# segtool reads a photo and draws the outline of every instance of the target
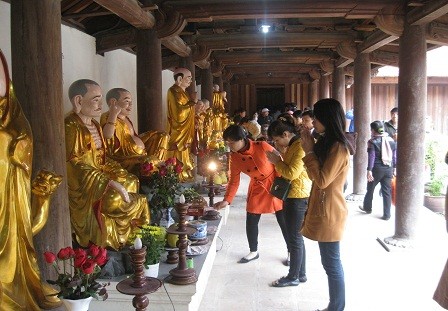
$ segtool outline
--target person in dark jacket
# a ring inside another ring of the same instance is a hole
[[[383,220],[389,220],[391,216],[390,210],[391,206],[392,189],[391,184],[394,173],[395,175],[396,157],[396,143],[384,130],[384,124],[380,121],[375,121],[370,124],[372,136],[368,143],[368,159],[367,178],[368,182],[367,187],[367,192],[364,199],[363,205],[360,209],[369,215],[372,211],[372,202],[374,189],[378,183],[381,183],[381,192],[383,199]]]

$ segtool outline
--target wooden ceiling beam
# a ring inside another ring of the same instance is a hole
[[[298,84],[309,83],[310,81],[309,75],[299,75],[292,77],[242,77],[234,75],[231,81],[232,84],[243,84],[248,85],[255,84],[259,85],[268,84]]]
[[[238,2],[232,1],[217,1],[211,5],[205,5],[197,1],[187,1],[166,1],[165,4],[174,6],[189,22],[203,22],[219,20],[244,19],[265,19],[268,11],[269,13],[269,18],[338,18],[363,18],[370,19],[374,17],[384,4],[390,4],[391,1],[382,0],[368,3],[361,3],[358,1],[332,1],[312,0],[290,1],[277,1],[265,2],[261,5],[259,1],[253,1],[247,0]],[[399,1],[392,1],[392,3],[399,3]]]
[[[397,39],[399,37],[387,34],[380,30],[377,30],[367,37],[362,43],[358,45],[358,52],[361,53],[369,53]]]
[[[121,49],[127,47],[132,47],[136,45],[137,34],[137,30],[132,27],[128,27],[130,28],[123,29],[96,37],[96,53],[100,54],[117,49]]]
[[[235,52],[221,52],[213,52],[211,57],[221,61],[227,65],[235,65],[255,63],[274,64],[318,64],[325,60],[330,59],[334,56],[334,52],[330,52],[308,51],[310,52],[298,51],[285,52],[275,51],[264,51],[259,53]]]
[[[353,40],[355,36],[355,33],[345,32],[328,32],[312,33],[308,32],[294,33],[277,33],[276,32],[264,34],[260,33],[252,34],[225,34],[201,35],[194,38],[194,42],[199,45],[205,45],[212,50],[227,50],[231,48],[245,48],[294,47],[315,48],[323,45],[335,47],[339,42],[347,40]]]
[[[150,29],[154,27],[156,22],[155,18],[152,14],[147,12],[141,8],[137,0],[93,0],[97,3],[106,9],[112,12],[118,16],[126,21],[133,26],[139,29]]]
[[[415,8],[409,12],[407,16],[408,20],[411,25],[421,25],[426,24],[433,21],[438,18],[448,13],[448,4],[446,0],[432,0],[427,2],[421,7]]]
[[[319,68],[319,65],[313,65],[291,64],[278,64],[275,66],[268,64],[241,64],[239,65],[226,65],[225,69],[232,71],[235,74],[256,74],[272,72],[298,73],[307,73],[314,69]]]

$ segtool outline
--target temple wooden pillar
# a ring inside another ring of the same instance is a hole
[[[332,89],[332,98],[333,98],[339,101],[344,109],[345,109],[345,69],[343,68],[336,67],[334,71],[333,70]]]
[[[139,132],[142,133],[151,130],[165,131],[167,119],[167,106],[162,103],[162,63],[161,40],[158,38],[155,30],[151,29],[149,30],[138,30],[137,37],[137,48],[136,67],[137,79],[137,96],[138,124]]]
[[[201,98],[209,100],[211,105],[213,99],[213,78],[212,73],[210,68],[204,68],[206,69],[201,69]]]
[[[232,97],[231,86],[229,82],[224,82],[223,89],[225,91],[226,91],[227,104],[225,108],[227,113],[232,117],[233,115],[234,110],[238,108],[235,108],[232,101]]]
[[[11,32],[12,64],[12,78],[18,98],[25,114],[30,123],[33,134],[33,177],[40,169],[46,169],[64,176],[63,180],[61,185],[52,197],[48,220],[46,225],[40,233],[34,237],[34,244],[43,280],[52,279],[56,276],[54,269],[43,261],[43,252],[49,250],[57,252],[60,248],[68,246],[72,243],[69,214],[65,156],[65,142],[62,79],[61,14],[61,4],[59,0],[52,0],[32,1],[19,0],[11,2]]]
[[[320,79],[319,88],[319,99],[328,98],[330,97],[329,78],[328,75],[322,75]]]
[[[309,83],[308,101],[310,106],[312,107],[317,101],[318,99],[318,86],[319,80],[315,80]]]
[[[404,30],[400,38],[399,57],[398,112],[400,118],[398,139],[397,162],[397,175],[395,233],[392,238],[387,238],[386,242],[397,245],[405,245],[412,240],[415,236],[419,211],[423,205],[423,196],[424,162],[425,152],[424,148],[425,132],[422,127],[425,123],[427,104],[426,48],[425,25],[409,25],[405,19]]]
[[[371,67],[368,53],[357,54],[354,63],[354,98],[355,130],[358,134],[357,145],[357,152],[354,156],[353,167],[353,194],[365,194],[366,192],[367,179],[366,175],[367,161],[367,143],[370,138],[370,129],[369,124],[372,122],[371,117]]]

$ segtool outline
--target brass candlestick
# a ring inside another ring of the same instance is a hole
[[[123,294],[135,296],[132,301],[136,311],[145,311],[147,306],[149,305],[149,300],[146,295],[153,292],[157,291],[161,286],[162,282],[156,278],[148,277],[144,277],[144,265],[146,254],[146,246],[144,246],[140,249],[136,249],[133,247],[130,248],[130,252],[131,262],[134,272],[133,277],[123,280],[118,283],[116,287],[119,292]]]
[[[179,255],[178,266],[170,271],[171,278],[168,281],[168,282],[179,285],[185,285],[193,283],[197,281],[196,271],[192,268],[187,268],[186,257],[186,252],[188,245],[188,241],[187,236],[192,234],[196,232],[196,229],[186,226],[186,215],[188,208],[191,204],[179,203],[176,206],[176,210],[179,216],[179,224],[176,228],[167,229],[167,233],[178,234],[179,236],[178,246],[179,250]]]

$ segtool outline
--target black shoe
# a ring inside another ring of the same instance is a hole
[[[274,287],[281,287],[294,286],[298,286],[300,282],[298,278],[296,279],[290,279],[287,277],[283,277],[273,282],[272,285]]]
[[[304,283],[307,282],[307,276],[306,275],[304,276],[299,276],[299,281],[300,283]]]
[[[286,266],[290,266],[290,261],[286,259],[286,260],[283,261],[283,264]]]
[[[390,219],[390,216],[382,216],[381,220],[382,218],[382,220],[386,220],[386,221]]]
[[[250,259],[248,259],[244,257],[239,260],[238,263],[247,263],[251,261],[255,260],[259,258],[259,254],[257,254],[254,258]]]
[[[359,205],[359,209],[367,214],[371,214],[373,212],[370,210],[366,210],[364,207],[360,206]]]

